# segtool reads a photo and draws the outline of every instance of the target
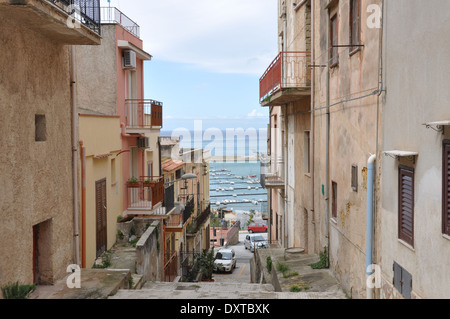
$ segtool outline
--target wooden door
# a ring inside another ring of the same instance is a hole
[[[96,256],[98,257],[107,250],[107,212],[106,183],[106,179],[103,179],[96,182]]]

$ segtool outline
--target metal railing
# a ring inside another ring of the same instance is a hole
[[[162,127],[162,116],[163,118],[162,111],[163,103],[157,101],[146,99],[128,99],[125,101],[126,123],[126,127],[135,129],[142,128]]]
[[[311,53],[308,51],[295,51],[291,52],[280,52],[278,56],[273,61],[260,79],[260,100],[262,100],[273,92],[280,89],[299,88],[310,88],[311,85],[310,80],[310,69],[309,67],[311,59]]]
[[[115,7],[101,7],[101,23],[106,24],[120,24],[123,28],[137,37],[140,38],[140,26],[135,22],[128,17]]]
[[[261,170],[260,174],[261,178],[261,184],[264,188],[277,187],[284,187],[284,161],[282,157],[278,157],[272,156],[269,161],[261,162]]]
[[[49,2],[63,10],[69,15],[78,21],[83,25],[87,27],[96,33],[100,35],[101,33],[101,29],[100,0],[46,0]]]
[[[162,177],[152,178],[141,177],[138,181],[127,181],[126,186],[128,197],[128,210],[152,210],[154,206],[164,201],[164,192],[163,179]]]

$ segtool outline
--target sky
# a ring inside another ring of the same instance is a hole
[[[111,0],[110,6],[117,8],[140,26],[140,36],[144,43],[144,50],[152,55],[154,59],[145,62],[144,84],[145,98],[163,102],[164,130],[172,130],[180,128],[193,129],[195,120],[202,120],[202,129],[213,128],[267,128],[269,110],[259,105],[259,79],[277,54],[277,0],[271,0]],[[108,6],[107,0],[101,0],[101,6]]]

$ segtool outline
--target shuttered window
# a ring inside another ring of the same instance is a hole
[[[414,170],[411,168],[399,166],[399,212],[398,216],[399,238],[414,247]]]
[[[338,15],[336,14],[331,17],[330,24],[330,43],[331,49],[329,53],[330,55],[330,61],[331,67],[337,66],[339,62],[338,46]]]
[[[361,12],[360,5],[360,0],[350,0],[350,41],[351,45],[359,45],[360,43],[360,32],[361,28],[360,13]],[[360,47],[352,47],[351,46],[350,51],[351,52],[359,48]]]
[[[450,140],[445,140],[443,147],[443,204],[442,225],[443,233],[450,236]]]

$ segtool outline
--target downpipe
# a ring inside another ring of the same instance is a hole
[[[368,161],[367,189],[367,193],[366,228],[367,226],[366,233],[366,295],[367,299],[373,299],[373,289],[368,283],[373,272],[372,266],[373,264],[373,207],[374,200],[373,196],[374,192],[374,174],[376,158],[376,155],[371,155]]]

